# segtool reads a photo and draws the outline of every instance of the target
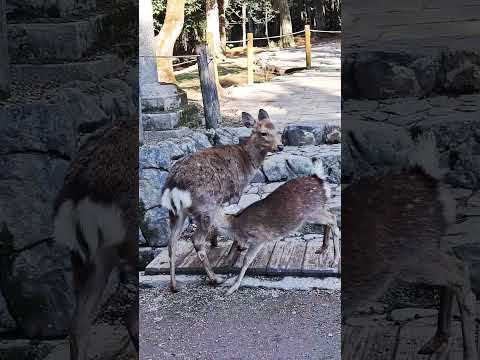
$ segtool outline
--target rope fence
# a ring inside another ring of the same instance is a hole
[[[296,35],[303,33],[307,30],[302,30],[296,32],[274,36],[263,37],[253,38],[254,42],[256,40],[266,40],[282,38],[284,37]],[[323,33],[340,34],[343,32],[339,31],[319,30],[310,30],[310,32],[315,33]],[[243,38],[242,40],[227,41],[226,43],[229,44],[242,43],[244,42]]]

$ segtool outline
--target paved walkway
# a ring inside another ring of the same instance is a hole
[[[257,113],[260,108],[267,110],[280,130],[289,124],[333,124],[340,125],[341,113],[341,102],[340,41],[329,41],[312,47],[312,70],[302,70],[276,77],[271,82],[254,84],[250,86],[241,86],[229,89],[222,104],[222,113],[238,118],[242,111]],[[282,69],[298,69],[305,66],[305,52],[304,48],[289,49],[263,52],[257,56],[257,61],[262,61]]]

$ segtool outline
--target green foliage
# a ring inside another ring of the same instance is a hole
[[[242,6],[245,2],[247,11],[247,18],[251,20],[256,24],[265,24],[265,16],[268,22],[272,21],[277,15],[278,11],[273,9],[271,0],[229,0],[229,6],[226,10],[227,23],[230,23],[229,27],[241,21],[242,10]]]
[[[206,28],[205,0],[197,1],[199,0],[186,0],[185,6],[184,27],[175,47],[182,53],[191,53],[197,43],[203,39]],[[164,21],[167,2],[167,0],[153,0],[154,23],[155,31],[159,32]]]

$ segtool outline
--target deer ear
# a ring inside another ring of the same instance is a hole
[[[251,128],[254,127],[256,122],[254,118],[250,114],[246,112],[242,112],[242,113],[241,117],[244,124],[247,128]]]
[[[265,120],[270,119],[269,114],[264,109],[260,109],[258,115],[258,120],[261,121]]]

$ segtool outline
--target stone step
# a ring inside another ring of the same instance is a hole
[[[142,94],[141,98],[142,112],[147,113],[157,113],[167,111],[176,110],[184,107],[188,104],[187,94],[182,90],[173,84],[166,84],[155,83],[151,84],[146,84],[142,86]]]
[[[171,130],[177,127],[181,118],[182,110],[177,110],[172,112],[148,113],[142,113],[143,126],[145,131],[152,131]]]
[[[104,55],[94,60],[90,60],[59,64],[14,64],[11,68],[12,79],[17,82],[25,83],[54,82],[62,83],[76,80],[95,81],[115,72],[119,70],[125,63],[120,58],[114,55]]]
[[[103,35],[108,33],[112,25],[106,26],[108,22],[108,15],[98,15],[86,19],[66,22],[34,23],[19,23],[9,24],[8,31],[10,61],[17,64],[28,63],[45,63],[78,60],[82,58]]]

